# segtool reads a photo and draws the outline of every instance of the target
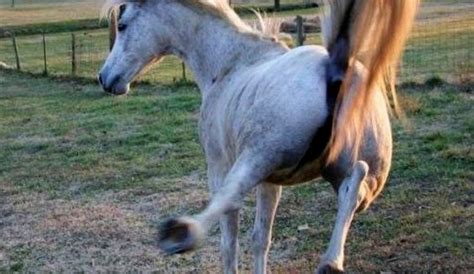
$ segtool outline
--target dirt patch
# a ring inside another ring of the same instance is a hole
[[[161,220],[169,215],[192,214],[203,208],[208,200],[206,183],[192,177],[186,177],[175,181],[180,190],[160,193],[154,193],[141,189],[135,189],[117,192],[105,192],[93,197],[76,197],[70,200],[62,199],[49,199],[46,194],[18,193],[12,188],[1,191],[0,217],[0,269],[9,271],[14,270],[33,270],[42,272],[81,271],[87,272],[104,271],[147,271],[158,270],[168,272],[221,272],[221,266],[219,252],[219,234],[217,226],[212,230],[205,246],[198,252],[176,256],[165,256],[156,246],[156,227]],[[305,265],[310,269],[315,263],[318,253],[310,264],[305,264],[293,255],[298,254],[294,247],[299,238],[282,236],[272,248],[270,256],[275,273],[284,273],[299,270]],[[241,258],[241,270],[250,272],[252,265],[252,257],[250,236],[254,213],[254,199],[249,197],[242,211],[242,232],[240,236]],[[279,215],[283,222],[293,213],[301,200],[293,194],[285,193],[282,203],[296,202],[295,208],[291,207],[283,209]],[[294,264],[281,263],[289,260],[294,260]]]
[[[186,204],[203,204],[208,197],[201,189],[193,190],[188,187],[189,191],[170,193],[162,193],[141,195],[135,191],[111,192],[91,198],[84,198],[73,200],[51,199],[42,194],[21,194],[9,189],[3,189],[1,193],[0,216],[0,269],[10,270],[65,271],[119,271],[173,270],[178,265],[183,269],[194,270],[199,266],[200,256],[213,257],[215,253],[211,248],[204,249],[199,256],[193,255],[166,257],[156,248],[155,237],[155,225],[160,217],[165,216],[170,208],[180,204],[178,200],[185,197]],[[213,261],[206,257],[205,262]],[[182,268],[183,264],[190,266]]]

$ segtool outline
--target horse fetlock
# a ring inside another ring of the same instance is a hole
[[[342,265],[334,262],[322,262],[316,271],[315,273],[318,274],[335,274],[344,273],[344,271]]]
[[[168,254],[178,254],[193,250],[199,247],[204,237],[204,230],[199,222],[192,218],[188,217],[182,217],[180,218],[172,218],[162,223],[162,224],[159,230],[159,247]]]

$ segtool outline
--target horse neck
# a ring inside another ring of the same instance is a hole
[[[187,65],[193,72],[196,82],[205,96],[214,86],[227,79],[235,72],[242,68],[270,58],[285,51],[284,47],[270,39],[254,33],[248,28],[239,27],[218,18],[214,18],[210,16],[199,16],[202,18],[189,18],[186,25],[181,25],[182,32],[176,35],[174,43],[174,53],[183,59]],[[194,23],[196,24],[194,28],[188,28]]]

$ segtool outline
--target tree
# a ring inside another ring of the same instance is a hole
[[[12,0],[11,7],[14,8],[15,6],[15,0]]]

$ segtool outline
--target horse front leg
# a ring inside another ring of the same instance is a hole
[[[338,191],[338,208],[336,222],[329,245],[328,249],[323,257],[317,270],[317,273],[343,273],[344,255],[344,247],[349,229],[355,213],[366,194],[368,190],[365,181],[369,168],[366,162],[360,161],[354,166],[350,176],[343,181]]]
[[[172,254],[181,253],[192,250],[198,247],[211,227],[225,214],[239,209],[244,198],[250,191],[267,177],[272,170],[273,166],[267,162],[267,158],[262,157],[258,154],[245,154],[240,156],[227,175],[222,186],[213,196],[211,201],[207,208],[201,213],[193,217],[172,218],[162,224],[159,234],[159,246],[166,252]]]
[[[239,245],[238,238],[240,215],[240,210],[233,210],[223,215],[220,219],[220,230],[221,234],[220,249],[221,257],[224,273],[238,273],[238,265]],[[210,161],[208,165],[208,173],[209,187],[212,193],[216,193],[223,185],[226,175],[228,172],[228,168],[223,167],[219,162],[212,162]]]
[[[254,227],[252,235],[252,241],[254,256],[254,273],[259,274],[263,274],[267,273],[267,263],[268,253],[270,248],[272,235],[272,228],[276,211],[281,196],[282,188],[281,186],[266,183],[262,183],[257,188],[256,209],[256,213]]]

